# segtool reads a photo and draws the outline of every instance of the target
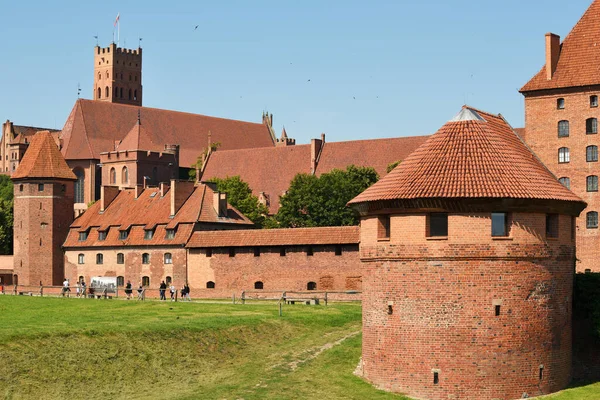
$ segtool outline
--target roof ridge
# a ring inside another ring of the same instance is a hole
[[[88,128],[86,122],[85,114],[83,111],[83,107],[81,103],[79,109],[81,113],[81,117],[83,121],[84,131],[85,135],[84,133],[85,140],[91,155],[95,158],[96,155],[89,141],[88,132]]]

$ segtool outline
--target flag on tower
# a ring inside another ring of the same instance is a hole
[[[120,17],[120,13],[118,13],[115,20],[114,25],[114,27],[116,27],[119,21]]]

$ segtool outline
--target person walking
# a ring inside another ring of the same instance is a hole
[[[130,281],[131,280],[128,280],[126,285],[125,288],[126,299],[129,300],[131,299],[132,289],[132,285]]]
[[[173,283],[171,281],[171,284],[169,288],[170,292],[170,295],[171,301],[175,301],[175,297],[176,289]]]
[[[160,285],[159,289],[160,295],[160,300],[163,301],[163,300],[166,301],[166,297],[165,293],[167,288],[167,286],[164,280],[163,280]]]
[[[86,290],[86,284],[84,280],[82,278],[81,285],[81,296],[82,298],[86,298],[87,291]]]
[[[61,293],[63,297],[66,295],[68,296],[68,291],[70,291],[69,284],[69,282],[67,278],[65,278],[63,282],[63,286],[62,291]]]
[[[190,293],[190,289],[188,283],[186,282],[184,286],[185,294],[185,298],[187,301],[191,301]]]
[[[138,296],[137,300],[143,300],[143,286],[141,282],[140,283],[137,290],[138,292]]]

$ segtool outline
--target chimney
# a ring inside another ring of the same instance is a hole
[[[136,184],[134,190],[134,195],[135,199],[139,198],[139,197],[145,188],[145,182],[146,180],[144,178],[144,186],[143,186],[140,184]]]
[[[166,193],[169,189],[169,185],[167,183],[163,182],[161,182],[160,185],[160,196],[163,197],[164,197]]]
[[[173,179],[171,181],[170,200],[170,204],[171,208],[170,212],[170,216],[174,216],[190,196],[195,189],[195,183],[188,181],[180,181]]]
[[[311,174],[315,174],[324,142],[325,136],[324,134],[321,134],[321,139],[311,139]]]
[[[552,33],[548,33],[545,35],[546,39],[546,74],[547,80],[552,80],[554,74],[558,63],[560,52],[560,36]]]
[[[227,195],[228,194],[215,191],[213,193],[213,206],[219,218],[220,217],[227,217]]]
[[[119,193],[119,188],[112,186],[101,186],[100,195],[100,212],[104,212],[105,210],[116,197]]]

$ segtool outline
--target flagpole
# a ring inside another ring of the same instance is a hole
[[[117,24],[117,47],[119,47],[120,35],[120,18]]]

